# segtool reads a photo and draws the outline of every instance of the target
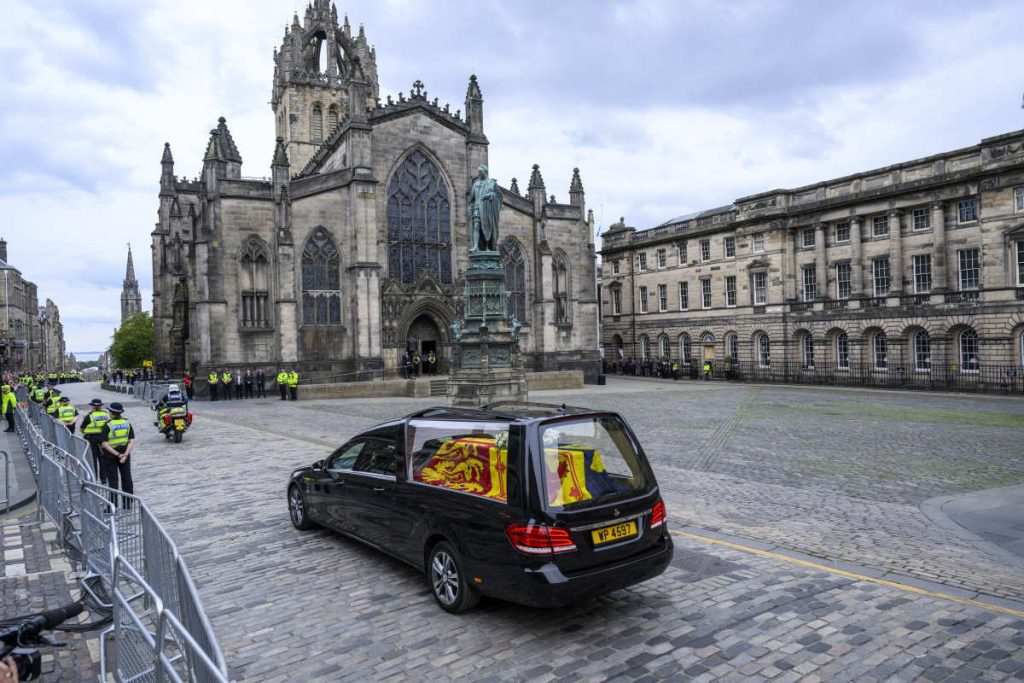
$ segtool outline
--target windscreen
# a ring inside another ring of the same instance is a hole
[[[613,417],[596,417],[585,419],[552,423],[541,428],[545,493],[548,506],[552,508],[581,507],[608,499],[646,490],[649,485],[647,469],[620,421]]]

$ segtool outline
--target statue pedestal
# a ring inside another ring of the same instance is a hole
[[[455,326],[452,366],[447,392],[451,405],[461,407],[479,407],[492,402],[507,400],[527,401],[527,384],[519,353],[519,322],[507,319],[507,294],[504,283],[504,270],[498,252],[471,252],[464,292],[464,317]]]

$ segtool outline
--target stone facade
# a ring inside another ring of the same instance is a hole
[[[153,233],[154,311],[158,361],[169,360],[177,367],[296,366],[301,373],[339,376],[358,371],[394,371],[408,345],[425,356],[433,349],[444,372],[451,355],[451,324],[460,317],[464,274],[469,262],[465,196],[478,165],[487,163],[488,140],[483,131],[483,98],[475,76],[470,79],[463,113],[430,98],[419,80],[408,94],[379,100],[375,56],[362,28],[354,38],[347,20],[340,27],[333,7],[320,0],[308,7],[303,24],[295,17],[276,53],[272,102],[278,134],[270,179],[243,178],[241,157],[223,118],[211,133],[199,179],[176,178],[169,144],[164,146],[158,223]],[[574,171],[567,204],[548,196],[539,168],[535,166],[526,195],[520,194],[515,178],[505,191],[500,227],[503,252],[511,264],[512,305],[522,324],[520,347],[528,370],[579,369],[596,376],[598,315],[592,214],[586,210],[579,172]]]
[[[7,241],[0,239],[0,270],[3,278],[0,284],[0,304],[4,310],[0,317],[0,337],[6,345],[3,368],[14,372],[59,371],[63,368],[64,338],[58,307],[48,298],[44,306],[39,306],[37,285],[25,279],[20,270],[8,264]]]
[[[737,360],[765,368],[780,360],[808,369],[863,367],[870,372],[897,369],[919,375],[938,371],[967,376],[988,365],[1016,377],[1024,363],[1024,133],[1017,132],[986,139],[974,146],[813,185],[743,198],[728,206],[674,219],[641,232],[620,222],[602,235],[602,342],[606,357],[667,357],[697,363],[706,358]]]

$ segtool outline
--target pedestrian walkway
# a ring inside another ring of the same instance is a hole
[[[17,510],[34,499],[36,492],[35,479],[21,443],[16,433],[0,431],[0,449],[7,453],[10,459],[10,510]],[[0,514],[5,510],[0,504]],[[0,501],[3,496],[3,491],[0,491]]]

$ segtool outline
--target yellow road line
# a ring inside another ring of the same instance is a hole
[[[672,534],[707,543],[719,545],[743,552],[777,560],[842,576],[856,580],[870,582],[922,595],[1008,614],[1019,617],[1024,617],[1024,611],[1017,610],[972,599],[959,597],[943,593],[931,591],[885,579],[881,579],[851,572],[826,565],[790,557],[783,554],[767,551],[722,540],[676,530],[669,530]]]

